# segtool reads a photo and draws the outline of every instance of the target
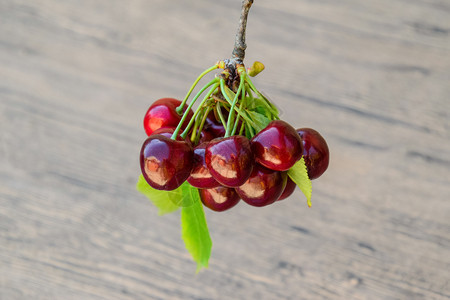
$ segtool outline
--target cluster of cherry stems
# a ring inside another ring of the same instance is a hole
[[[316,130],[309,128],[295,129],[285,121],[279,120],[277,110],[254,86],[249,77],[255,70],[246,71],[243,65],[238,65],[234,68],[228,68],[225,61],[220,61],[200,75],[194,83],[183,101],[172,98],[159,99],[150,106],[144,117],[144,128],[148,136],[142,146],[140,154],[140,163],[143,176],[149,185],[155,189],[169,191],[177,188],[187,180],[190,185],[199,189],[200,197],[204,205],[215,211],[224,211],[236,205],[241,199],[252,206],[265,206],[286,198],[292,194],[296,186],[286,172],[303,157],[310,179],[316,179],[324,173],[329,164],[329,150],[325,140]],[[204,75],[219,68],[224,70],[201,89],[187,106],[187,100],[197,84]],[[194,103],[205,94],[194,113],[192,109]],[[255,114],[262,117],[265,122],[254,118]],[[261,122],[266,126],[260,129]]]

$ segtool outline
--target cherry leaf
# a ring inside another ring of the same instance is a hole
[[[311,207],[311,202],[312,186],[311,181],[308,176],[307,169],[304,160],[303,156],[301,159],[294,164],[294,166],[289,169],[288,172],[289,177],[294,181],[306,197],[307,199],[308,206]]]
[[[270,110],[271,114],[277,118],[278,118],[279,112],[277,108],[274,104],[274,103],[268,100],[266,96],[262,93],[260,93],[260,95],[265,102],[268,107],[270,107]]]
[[[190,205],[182,207],[181,212],[181,216],[182,238],[185,244],[186,248],[190,253],[192,257],[197,264],[197,272],[202,268],[207,268],[211,253],[212,243],[207,225],[202,203],[199,194],[198,189],[187,183],[181,186],[183,194],[183,201],[188,201]]]
[[[162,215],[176,211],[180,205],[175,204],[182,198],[182,192],[181,188],[176,189],[171,191],[167,191],[157,190],[151,187],[145,180],[142,174],[139,177],[136,187],[138,191],[145,195],[158,209],[158,215]]]
[[[257,133],[263,129],[269,124],[271,120],[264,115],[255,111],[247,111],[248,115],[249,115],[253,122],[252,126],[255,128],[256,132]]]

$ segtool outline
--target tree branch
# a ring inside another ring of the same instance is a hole
[[[250,8],[253,3],[253,0],[242,0],[242,9],[239,24],[238,30],[236,35],[234,48],[232,54],[232,60],[235,60],[239,64],[243,64],[243,59],[244,61],[246,47],[245,38],[247,19]]]

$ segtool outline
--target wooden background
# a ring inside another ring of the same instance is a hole
[[[282,118],[297,127],[315,127],[329,142],[332,157],[328,172],[313,183],[313,207],[309,209],[300,191],[287,200],[265,208],[254,208],[242,203],[226,213],[206,212],[214,246],[209,268],[195,275],[195,267],[180,238],[179,213],[158,218],[156,208],[134,189],[139,172],[138,153],[145,136],[141,123],[146,109],[156,99],[167,96],[182,98],[197,75],[216,61],[230,57],[242,1],[233,0],[158,0],[104,1],[0,0],[0,299],[366,299],[450,299],[450,4],[448,0],[378,0],[368,1],[256,0],[249,15],[246,64],[260,59],[267,67],[254,81],[283,111]]]

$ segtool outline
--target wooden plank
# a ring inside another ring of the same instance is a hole
[[[139,171],[137,154],[145,135],[140,125],[146,109],[155,99],[167,96],[182,98],[199,72],[231,54],[241,1],[63,1],[8,1],[0,3],[0,299],[450,299],[450,206],[449,199],[450,157],[450,5],[444,0],[353,1],[255,1],[249,19],[246,63],[261,59],[267,67],[254,81],[281,109],[283,118],[297,127],[314,127],[326,137],[331,150],[331,163],[326,175],[313,182],[313,207],[308,209],[300,192],[273,206],[256,209],[241,203],[227,213],[206,212],[214,245],[210,268],[195,275],[195,266],[180,239],[179,214],[157,217],[157,210],[134,189]]]

